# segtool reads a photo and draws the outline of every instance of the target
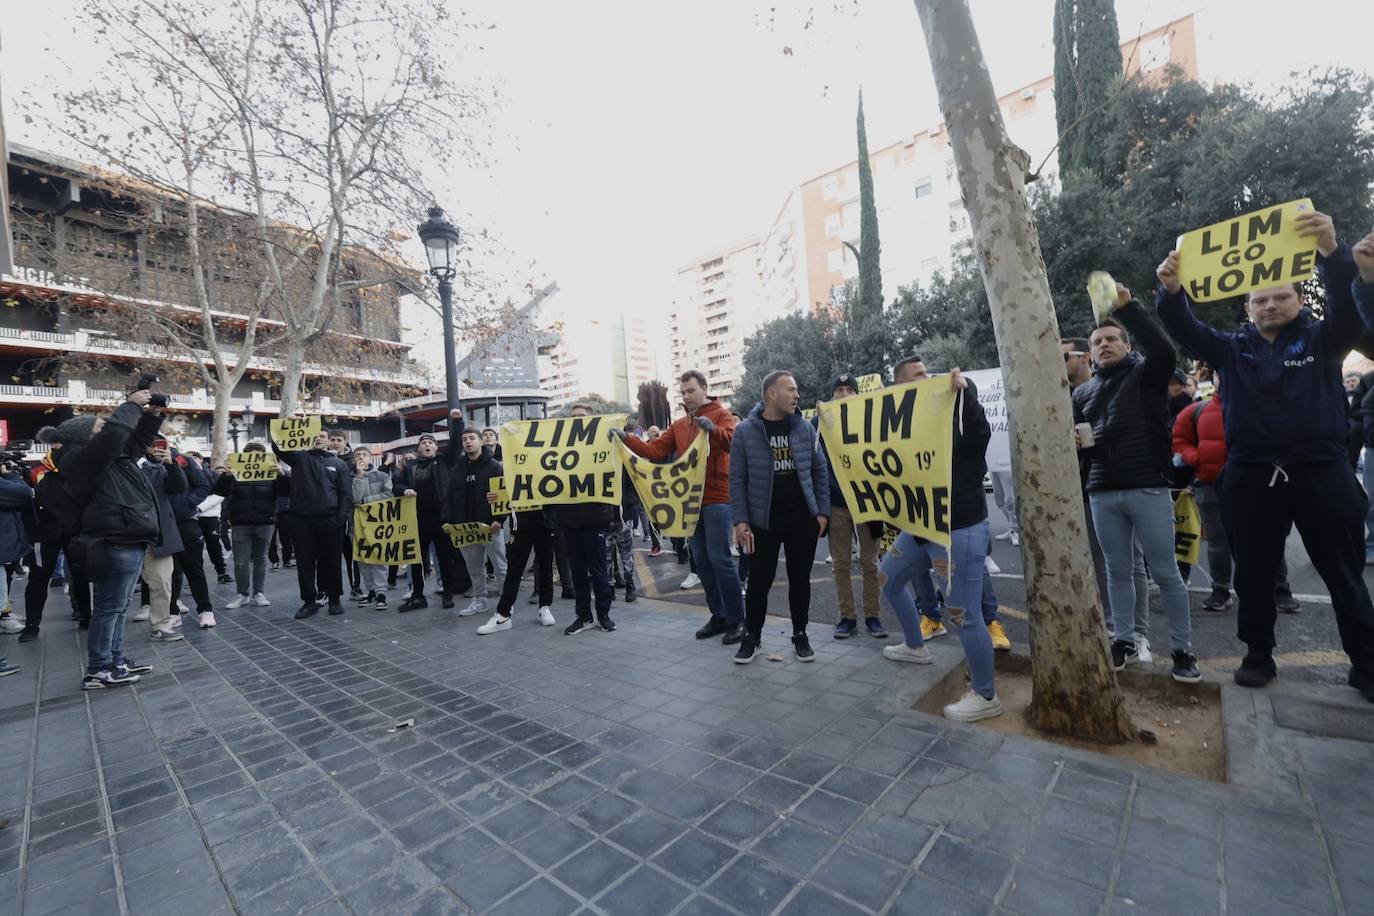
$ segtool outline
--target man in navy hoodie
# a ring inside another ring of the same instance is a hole
[[[1222,513],[1235,559],[1235,588],[1238,598],[1238,636],[1249,648],[1234,678],[1241,686],[1262,687],[1278,675],[1273,657],[1276,612],[1273,583],[1290,523],[1296,525],[1313,563],[1329,591],[1345,651],[1352,661],[1349,683],[1374,702],[1374,606],[1362,577],[1364,565],[1363,521],[1369,504],[1349,467],[1346,446],[1348,404],[1342,382],[1342,362],[1365,329],[1351,291],[1358,274],[1350,246],[1338,243],[1331,217],[1315,212],[1297,217],[1303,234],[1316,237],[1318,270],[1327,291],[1323,321],[1305,307],[1296,286],[1284,285],[1249,292],[1245,306],[1251,322],[1235,332],[1221,332],[1197,320],[1179,278],[1180,254],[1172,250],[1156,271],[1162,285],[1156,299],[1161,319],[1178,344],[1220,371],[1228,394],[1222,406],[1228,453],[1219,488]],[[1371,268],[1365,284],[1374,277],[1374,252],[1370,252]]]

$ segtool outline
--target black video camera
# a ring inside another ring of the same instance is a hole
[[[151,373],[144,373],[139,379],[133,391],[147,390],[160,381],[159,376]],[[156,408],[167,408],[169,401],[168,395],[160,392],[150,394],[149,405]]]
[[[0,451],[0,470],[7,471],[11,469],[22,470],[26,464],[27,456],[27,448],[9,447]]]

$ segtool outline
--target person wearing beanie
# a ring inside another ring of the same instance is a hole
[[[473,579],[442,527],[454,467],[461,452],[460,442],[465,426],[462,410],[454,409],[449,416],[449,441],[441,448],[432,434],[421,434],[416,447],[416,455],[395,478],[393,486],[394,496],[415,496],[421,556],[427,556],[432,544],[438,560],[443,608],[454,608],[454,595],[466,596],[472,590]],[[428,607],[425,591],[425,572],[423,562],[411,565],[412,594],[400,604],[399,611],[405,612]],[[483,570],[476,570],[475,575],[484,576]]]
[[[150,407],[151,392],[145,389],[132,392],[108,419],[75,418],[59,425],[56,439],[66,447],[82,446],[63,460],[59,479],[72,503],[81,508],[81,531],[68,545],[68,558],[72,566],[82,568],[93,588],[91,624],[87,640],[87,665],[81,689],[102,689],[136,682],[151,666],[138,664],[123,654],[123,635],[126,610],[147,549],[160,540],[160,522],[153,490],[138,463],[155,440],[164,418],[160,411]]]

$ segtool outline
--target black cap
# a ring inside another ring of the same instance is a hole
[[[837,388],[842,387],[848,387],[852,389],[856,392],[860,389],[856,378],[851,374],[847,372],[840,374],[834,381],[829,389],[832,395]]]

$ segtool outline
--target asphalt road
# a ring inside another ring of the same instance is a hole
[[[1317,683],[1344,684],[1348,668],[1326,590],[1310,561],[1296,531],[1287,544],[1290,583],[1303,608],[1297,615],[1278,615],[1276,656],[1282,678]],[[1235,612],[1215,613],[1202,610],[1201,601],[1209,592],[1204,546],[1202,568],[1194,571],[1191,584],[1194,651],[1202,666],[1231,671],[1238,663],[1245,649],[1235,636]],[[1020,550],[1005,541],[994,541],[992,557],[1002,572],[993,577],[1005,627],[1013,643],[1024,648],[1028,643],[1027,603]],[[665,541],[663,556],[648,558],[648,545],[637,539],[638,568],[654,575],[652,593],[671,601],[697,606],[705,605],[702,589],[682,590],[677,587],[689,569],[679,565]],[[824,562],[828,552],[824,541],[819,545],[812,577],[812,640],[824,634],[839,618],[831,566]],[[1152,596],[1151,643],[1158,657],[1168,653],[1167,625],[1156,596]],[[786,615],[786,580],[781,571],[770,598],[770,612]],[[989,512],[994,535],[1006,529],[1005,518],[989,498]],[[881,616],[890,632],[899,632],[895,616],[883,601]],[[1374,590],[1374,568],[1365,572],[1367,582]],[[882,644],[870,639],[876,649]],[[853,584],[857,594],[857,575]]]

